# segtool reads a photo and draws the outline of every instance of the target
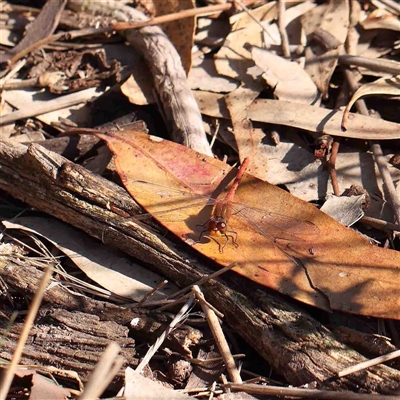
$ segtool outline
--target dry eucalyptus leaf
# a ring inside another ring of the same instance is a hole
[[[195,34],[194,40],[197,45],[204,46],[208,47],[202,47],[202,52],[206,54],[212,51],[215,47],[220,47],[228,34],[229,34],[231,27],[227,18],[219,18],[215,19],[204,17],[197,17],[197,30]]]
[[[261,68],[264,72],[263,76],[270,87],[274,89],[274,94],[278,99],[308,104],[314,103],[318,94],[318,91],[313,81],[304,69],[296,62],[287,60],[282,57],[278,56],[267,50],[257,47],[253,47],[251,52],[253,59],[257,66]]]
[[[192,67],[188,77],[188,83],[192,90],[199,90],[211,92],[222,93],[228,93],[234,90],[238,87],[238,82],[226,77],[222,76],[218,74],[215,68],[214,60],[210,59],[204,59],[197,65]]]
[[[141,105],[146,105],[155,103],[156,101],[154,97],[154,86],[153,79],[150,73],[147,68],[144,68],[142,73],[140,75],[135,73],[130,76],[121,86],[121,91],[129,100],[132,104]],[[142,65],[145,66],[144,60]]]
[[[51,100],[62,101],[64,96],[56,96],[41,90],[7,90],[2,95],[4,100],[19,110],[38,108],[44,110]],[[67,107],[54,111],[41,114],[36,117],[39,120],[49,125],[56,122],[61,118],[69,119],[79,125],[85,126],[90,124],[90,119],[89,106],[81,103],[74,106]],[[99,97],[102,93],[98,88],[90,88],[74,94],[82,98],[82,100],[88,101],[94,97]]]
[[[389,30],[400,31],[400,22],[398,17],[389,12],[382,9],[376,9],[371,12],[364,20],[360,21],[360,25],[366,30],[377,29],[385,29]]]
[[[193,397],[170,388],[165,387],[159,383],[145,377],[128,366],[125,371],[125,386],[123,390],[121,390],[120,395],[123,394],[123,398],[127,400],[133,400],[137,399],[146,400],[189,400]]]
[[[289,39],[290,46],[301,46],[305,45],[305,40],[303,36],[301,22],[301,16],[308,11],[316,6],[315,2],[305,1],[291,7],[289,7],[289,2],[286,2],[285,18],[284,17],[286,31]],[[263,33],[265,45],[265,47],[270,48],[275,50],[277,46],[281,47],[281,37],[276,19],[275,22],[270,24],[266,22],[261,22],[265,29]],[[281,48],[277,48],[276,51],[280,52]]]
[[[261,99],[257,99],[247,109],[248,116],[251,120],[273,124],[289,126],[317,133],[343,137],[371,140],[388,140],[400,138],[400,124],[393,123],[388,121],[358,114],[349,113],[347,129],[344,133],[341,126],[342,118],[342,110],[332,110],[291,102]]]
[[[234,271],[261,284],[323,309],[333,309],[371,316],[400,319],[399,307],[400,301],[397,284],[400,278],[398,266],[400,257],[399,252],[371,245],[364,237],[340,224],[313,206],[274,186],[245,174],[234,197],[241,208],[229,221],[231,229],[238,234],[238,247],[228,242],[221,253],[215,241],[202,240],[192,244],[193,248],[222,265],[238,262]],[[237,172],[214,158],[204,156],[200,158],[191,150],[175,143],[160,140],[138,132],[123,131],[118,133],[94,133],[105,141],[116,156],[115,162],[117,170],[125,186],[132,196],[158,220],[178,237],[189,243],[187,239],[193,237],[198,238],[199,224],[210,215],[206,205],[217,189],[222,190]],[[282,222],[273,223],[275,217]]]
[[[262,28],[244,12],[231,17],[232,31],[227,37],[224,44],[218,52],[215,58],[215,65],[218,73],[235,79],[242,80],[247,79],[247,69],[255,65],[251,58],[251,54],[248,49],[248,45],[262,47]],[[276,2],[271,2],[252,10],[252,15],[259,21],[270,21],[277,16]]]
[[[388,78],[382,78],[375,81],[371,83],[364,84],[355,92],[347,106],[345,110],[343,115],[342,126],[347,129],[347,125],[350,111],[351,107],[355,104],[356,101],[365,96],[381,95],[396,96],[400,96],[400,75],[394,77]]]
[[[261,129],[254,129],[247,113],[247,108],[261,92],[265,84],[262,79],[250,79],[237,89],[225,96],[226,105],[230,115],[236,142],[241,160],[250,155],[252,162],[249,171],[255,176],[261,179],[266,179],[265,175],[267,168],[268,159],[263,151],[263,140],[265,135]]]
[[[230,117],[229,112],[227,108],[225,100],[225,96],[220,94],[211,92],[203,91],[199,91],[195,90],[193,93],[199,106],[200,110],[202,114],[217,118],[224,118],[229,119]]]
[[[254,175],[265,179],[267,159],[262,152],[262,140],[265,134],[260,130],[254,130],[247,116],[247,108],[265,87],[265,83],[261,76],[262,72],[254,63],[252,59],[249,46],[262,46],[261,26],[244,13],[231,17],[233,27],[224,44],[217,54],[215,61],[216,68],[219,73],[242,81],[241,86],[225,96],[226,105],[229,112],[240,157],[242,159],[250,155],[253,160],[250,170]],[[258,21],[271,21],[276,15],[276,3],[272,2],[252,10],[252,14]],[[257,161],[257,166],[253,161]]]

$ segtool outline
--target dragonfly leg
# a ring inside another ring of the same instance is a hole
[[[208,220],[203,224],[196,224],[196,227],[205,227],[207,224],[208,226],[209,220]],[[206,229],[205,231],[207,231]]]
[[[209,233],[208,229],[203,229],[200,234],[198,239],[197,243],[200,243],[202,238],[205,234],[207,234],[206,237],[211,239],[217,243],[219,247],[219,252],[222,253],[223,251],[224,246],[225,248],[226,242],[223,247],[213,236],[209,235]]]
[[[205,233],[209,233],[208,229],[203,229],[200,234],[198,239],[198,243],[199,241],[200,243],[203,236]],[[196,225],[199,226],[203,226],[203,227],[206,225]]]
[[[239,246],[237,242],[237,232],[232,230],[229,230],[224,233],[226,240],[226,241],[222,247],[222,249],[220,243],[220,253],[223,253],[223,251],[225,247],[228,243],[229,242],[229,238],[231,238],[232,242],[236,249]]]
[[[226,239],[225,243],[222,246],[221,244],[215,237],[209,234],[209,230],[207,229],[203,229],[200,234],[198,239],[198,243],[201,242],[202,238],[205,234],[207,234],[206,236],[214,241],[218,244],[219,248],[219,252],[222,253],[225,247],[229,242],[229,239],[231,239],[233,244],[236,248],[238,247],[237,238],[237,232],[232,230],[227,230],[223,235]]]
[[[230,230],[225,231],[229,233],[229,236],[227,233],[225,234],[228,238],[228,235],[232,240],[232,242],[236,248],[239,246],[237,242],[238,235],[236,231]]]

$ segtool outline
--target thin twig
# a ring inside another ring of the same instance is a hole
[[[12,123],[20,119],[35,117],[53,111],[68,107],[88,101],[92,99],[94,95],[94,91],[91,89],[88,89],[75,93],[68,94],[48,101],[44,104],[33,104],[29,107],[16,111],[15,111],[3,116],[0,116],[0,126]]]
[[[381,176],[384,183],[384,187],[389,201],[393,209],[394,214],[397,222],[400,223],[400,201],[396,192],[396,189],[389,171],[387,162],[383,155],[381,147],[379,143],[375,141],[370,141],[370,147],[373,153],[374,158],[379,170]],[[358,89],[358,85],[356,81],[352,71],[344,67],[344,74],[349,84],[350,88],[354,92]],[[359,113],[363,115],[369,115],[364,99],[359,99],[355,104]]]
[[[383,220],[365,216],[361,218],[359,222],[365,223],[370,225],[379,229],[387,230],[391,230],[395,231],[400,232],[400,225],[391,223]]]
[[[26,60],[21,60],[20,62],[13,66],[13,68],[7,73],[7,70],[3,71],[7,74],[6,75],[0,79],[0,90],[4,90],[5,88],[5,84],[11,79],[25,66],[26,62]]]
[[[165,286],[168,282],[168,280],[164,280],[161,282],[153,288],[144,296],[143,297],[135,307],[132,308],[142,307],[145,302],[158,291]]]
[[[398,1],[390,0],[379,0],[382,1],[380,2],[384,4],[389,8],[390,8],[394,11],[398,13],[400,13],[400,3],[399,5]]]
[[[347,55],[348,54],[339,56],[339,63],[345,65],[359,67],[363,67],[368,69],[372,71],[388,73],[394,75],[400,75],[400,63],[396,61],[383,59],[371,59],[363,57]]]
[[[237,264],[238,263],[234,262],[212,274],[205,276],[196,282],[191,285],[184,288],[173,294],[168,297],[170,299],[176,298],[180,296],[191,289],[193,285],[195,285],[199,286],[209,281],[210,280],[215,278],[219,276],[228,271],[237,265]]]
[[[286,12],[285,1],[287,0],[279,0],[278,3],[278,27],[281,39],[281,44],[283,55],[286,59],[290,57],[290,52],[288,36],[287,34],[285,20],[285,10]]]
[[[226,11],[230,10],[234,4],[230,2],[218,4],[215,5],[184,10],[176,13],[173,13],[157,17],[145,22],[136,23],[134,22],[117,22],[112,25],[113,30],[118,31],[139,28],[152,25],[157,25],[182,19],[189,18],[196,16],[205,16],[214,14],[219,12]]]
[[[241,0],[235,0],[234,2],[241,7],[243,11],[257,24],[261,27],[262,31],[264,31],[270,38],[274,43],[275,41],[275,40],[270,34],[266,28],[262,25],[260,21],[255,18],[252,13]]]
[[[229,389],[236,392],[238,391],[256,395],[267,396],[275,396],[295,398],[308,399],[341,400],[345,399],[348,400],[398,400],[398,396],[383,396],[372,394],[362,394],[345,391],[331,391],[312,389],[306,389],[291,387],[265,386],[253,384],[241,384],[229,383],[223,386]]]
[[[89,28],[67,32],[64,32],[49,36],[29,46],[13,56],[9,61],[10,64],[14,64],[18,60],[25,56],[31,52],[46,45],[60,40],[67,37],[70,40],[81,37],[88,36],[95,34],[105,34],[128,29],[136,29],[148,26],[161,24],[162,23],[181,19],[196,16],[212,14],[217,12],[226,11],[232,8],[232,3],[225,3],[212,6],[198,8],[190,10],[185,10],[181,12],[166,15],[154,18],[150,20],[136,23],[125,23],[119,22],[104,28]]]
[[[348,375],[365,369],[388,361],[396,358],[400,357],[400,350],[396,350],[388,354],[380,356],[370,360],[365,361],[353,366],[346,368],[339,372],[337,374],[338,378],[343,377]]]
[[[340,196],[340,191],[337,177],[335,165],[336,165],[336,160],[340,145],[340,138],[334,138],[334,141],[332,145],[330,157],[328,163],[328,167],[334,194],[336,196]]]
[[[230,350],[227,342],[222,330],[221,326],[217,317],[213,310],[209,308],[205,301],[204,296],[199,287],[195,285],[192,289],[193,292],[200,301],[200,304],[204,313],[205,313],[207,321],[212,332],[216,343],[220,353],[224,360],[224,362],[231,380],[236,383],[242,383],[242,378],[241,380],[240,374],[236,366],[235,361]]]

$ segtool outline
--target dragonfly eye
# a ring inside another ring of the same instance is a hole
[[[218,222],[217,227],[217,228],[221,233],[225,233],[226,227],[226,223],[224,222]]]

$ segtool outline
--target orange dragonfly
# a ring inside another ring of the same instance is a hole
[[[202,237],[207,236],[214,240],[219,246],[221,254],[230,240],[235,247],[239,246],[237,240],[239,235],[236,231],[229,229],[229,221],[232,216],[244,219],[253,229],[265,237],[288,256],[285,250],[293,246],[293,242],[307,245],[309,254],[314,255],[314,251],[311,240],[319,235],[319,228],[310,221],[287,216],[260,208],[251,207],[234,201],[234,197],[240,182],[249,164],[249,158],[245,158],[239,169],[233,182],[226,196],[222,198],[214,198],[174,189],[142,181],[135,181],[136,185],[140,185],[140,190],[157,194],[164,200],[168,199],[183,200],[183,206],[174,207],[161,211],[152,212],[135,217],[140,220],[153,216],[166,215],[171,212],[188,209],[198,205],[213,206],[210,218],[203,225],[196,225],[204,227],[197,242],[201,242]],[[221,237],[225,238],[225,243],[221,244],[217,239]],[[282,248],[281,241],[287,243]]]

